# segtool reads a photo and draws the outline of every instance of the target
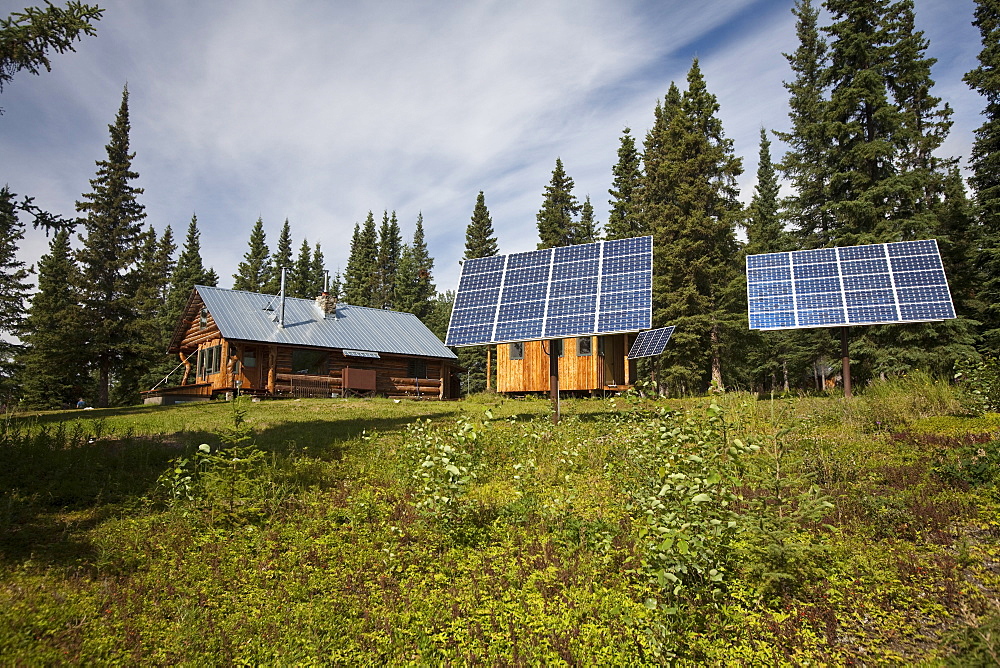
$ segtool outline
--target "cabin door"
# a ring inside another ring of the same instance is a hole
[[[243,345],[241,365],[244,382],[243,387],[246,389],[259,389],[263,386],[260,381],[260,374],[261,356],[266,352],[255,346]]]

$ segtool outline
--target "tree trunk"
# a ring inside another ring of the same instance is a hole
[[[713,323],[710,333],[710,337],[711,353],[712,357],[711,362],[711,371],[713,391],[721,393],[725,391],[723,383],[721,361],[719,354],[719,340],[718,323]]]
[[[101,408],[105,408],[109,406],[110,364],[106,362],[102,361],[99,366],[98,393],[97,402],[97,406]]]

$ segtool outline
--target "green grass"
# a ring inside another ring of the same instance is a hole
[[[746,394],[687,400],[563,400],[561,425],[552,426],[548,401],[481,395],[468,401],[314,400],[55,412],[9,416],[0,425],[0,654],[8,664],[483,664],[490,665],[823,664],[974,665],[997,651],[1000,509],[1000,415],[967,416],[947,386],[915,377],[870,388],[852,400],[810,397],[761,400]]]

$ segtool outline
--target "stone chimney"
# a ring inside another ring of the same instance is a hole
[[[336,312],[337,300],[336,298],[325,291],[316,297],[316,305],[323,314],[324,318],[336,318]]]

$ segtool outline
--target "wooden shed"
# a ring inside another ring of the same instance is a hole
[[[274,397],[318,397],[368,395],[445,399],[457,396],[457,357],[413,314],[340,304],[326,295],[307,300],[196,285],[172,338],[168,352],[179,357],[179,367],[164,384],[147,392],[145,402],[162,404],[201,400],[235,392]]]
[[[607,391],[620,391],[629,388],[636,378],[635,362],[626,358],[636,334],[606,335],[576,337],[556,340],[556,353],[559,357],[559,390],[594,394]],[[497,391],[504,393],[547,392],[550,388],[549,340],[497,344]]]

